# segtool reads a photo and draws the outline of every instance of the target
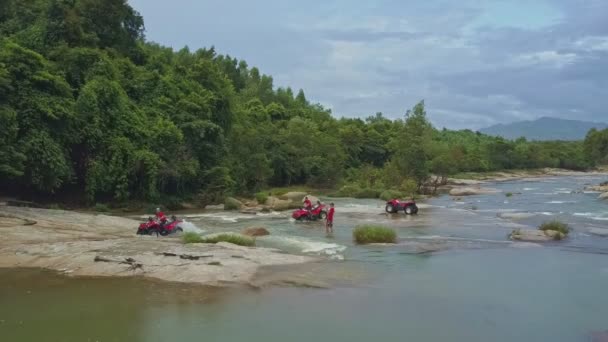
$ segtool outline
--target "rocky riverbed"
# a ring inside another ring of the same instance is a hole
[[[238,246],[229,243],[185,245],[176,237],[162,238],[134,235],[139,221],[118,217],[87,214],[66,211],[2,206],[0,210],[0,267],[43,268],[58,271],[70,276],[103,276],[122,277],[141,276],[175,282],[196,283],[213,286],[249,284],[260,267],[306,263],[316,260],[311,257],[286,254],[276,249]]]

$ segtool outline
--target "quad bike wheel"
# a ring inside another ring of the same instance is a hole
[[[325,211],[321,211],[319,215],[319,216],[321,220],[325,220],[327,216],[327,213]]]
[[[407,206],[404,211],[406,215],[412,215],[413,213],[413,207],[411,206]]]
[[[165,236],[169,235],[170,232],[169,231],[165,229],[161,229],[159,232],[159,233],[161,236]]]
[[[385,208],[385,210],[387,213],[391,213],[391,214],[395,212],[395,209],[392,204],[387,204]]]

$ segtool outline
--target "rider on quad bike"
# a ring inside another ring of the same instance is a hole
[[[167,218],[163,212],[162,212],[160,208],[156,208],[155,216],[157,221],[160,223],[166,223],[167,219]]]

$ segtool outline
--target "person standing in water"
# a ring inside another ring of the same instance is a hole
[[[334,202],[330,203],[330,208],[327,214],[325,228],[326,226],[326,233],[329,234],[333,234],[333,222],[335,210],[334,207]]]

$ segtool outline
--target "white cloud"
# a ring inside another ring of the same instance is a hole
[[[586,51],[608,51],[608,36],[589,36],[578,40],[573,44],[575,48],[579,48]]]
[[[519,55],[514,58],[515,65],[520,66],[528,66],[535,65],[562,68],[570,64],[574,63],[577,59],[577,54],[573,53],[560,53],[556,51],[539,51],[541,52],[536,52]]]

